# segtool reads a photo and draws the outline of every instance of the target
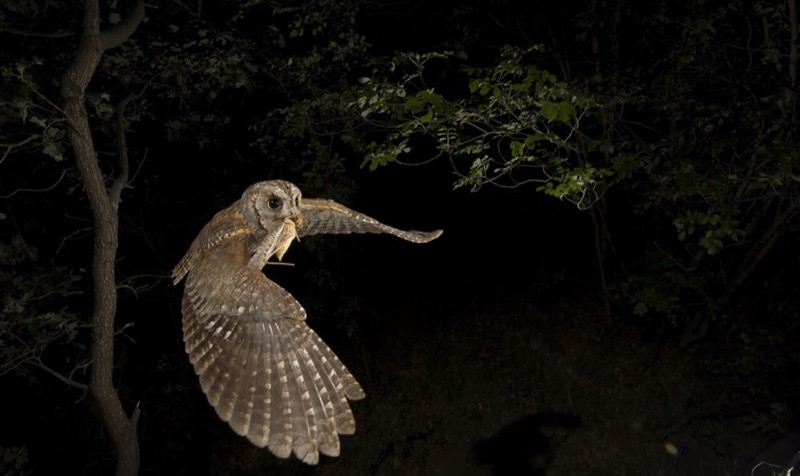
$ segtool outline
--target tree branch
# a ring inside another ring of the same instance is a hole
[[[115,178],[109,190],[109,199],[116,212],[118,209],[122,191],[128,183],[129,173],[129,161],[126,138],[126,134],[127,122],[124,115],[125,109],[129,103],[138,97],[138,94],[131,93],[119,102],[116,111],[116,129],[119,172]]]
[[[732,295],[747,279],[764,259],[776,244],[785,231],[786,223],[790,223],[793,218],[800,212],[800,202],[796,201],[791,201],[785,209],[776,211],[773,222],[768,229],[764,231],[757,244],[752,247],[749,252],[742,261],[736,276],[728,290],[728,295]]]
[[[789,57],[790,63],[789,67],[790,81],[790,85],[793,89],[796,85],[797,75],[798,49],[798,32],[797,15],[796,0],[788,0],[788,10],[790,22],[790,52]]]
[[[0,147],[4,147],[6,149],[3,153],[2,157],[0,157],[0,164],[2,164],[11,153],[15,149],[23,147],[29,143],[36,139],[41,138],[41,134],[34,134],[19,142],[10,144],[0,144]]]
[[[60,177],[50,186],[40,189],[23,188],[17,189],[7,195],[0,195],[0,199],[7,199],[13,196],[18,193],[27,192],[40,193],[49,191],[56,187],[63,179],[66,174],[68,170],[64,169]]]
[[[46,32],[24,29],[9,27],[11,26],[0,25],[0,33],[7,33],[20,36],[42,38],[65,38],[73,35],[73,32],[60,30],[50,32]]]
[[[48,373],[57,379],[66,384],[70,386],[78,389],[84,392],[88,392],[89,388],[89,385],[74,380],[49,367],[37,359],[38,360],[30,360],[29,363],[34,366]]]
[[[187,13],[192,16],[196,17],[200,17],[201,14],[202,4],[201,0],[198,3],[196,11],[180,0],[172,0],[172,4],[173,3],[177,5]]]
[[[130,14],[122,21],[110,29],[100,33],[100,44],[103,50],[111,49],[121,45],[132,35],[144,18],[144,14],[145,8],[143,0],[137,0],[134,11]]]
[[[111,30],[101,33],[99,0],[84,0],[83,30],[77,52],[62,78],[61,91],[65,114],[71,126],[68,133],[75,157],[75,162],[92,209],[94,221],[94,241],[92,271],[94,283],[94,307],[92,315],[92,362],[89,390],[97,402],[100,420],[113,441],[117,455],[116,475],[121,476],[136,476],[139,468],[139,446],[135,423],[125,412],[113,382],[114,340],[114,321],[117,305],[117,294],[115,261],[119,242],[119,217],[110,191],[106,189],[104,178],[98,163],[86,103],[86,90],[104,51],[122,44],[136,29],[144,17],[144,5],[142,0],[138,0],[133,13]],[[128,180],[124,176],[122,185]]]

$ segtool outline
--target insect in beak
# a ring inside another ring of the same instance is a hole
[[[293,240],[297,239],[299,242],[299,237],[297,233],[296,227],[302,226],[302,217],[298,215],[293,217],[288,217],[283,220],[284,227],[277,241],[277,245],[275,255],[280,262],[282,258],[289,248]]]

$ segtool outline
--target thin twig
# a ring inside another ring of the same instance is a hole
[[[35,139],[42,137],[40,134],[35,134],[17,143],[11,144],[0,144],[0,147],[5,147],[6,149],[3,154],[0,158],[0,164],[2,164],[14,149],[20,148],[24,146]]]
[[[137,167],[131,178],[129,179],[128,183],[130,184],[134,182],[135,182],[136,178],[141,170],[148,156],[149,149],[145,149],[142,158]]]
[[[29,361],[30,364],[50,374],[59,380],[68,385],[78,389],[82,390],[84,393],[88,391],[88,385],[78,382],[70,378],[51,368],[43,363],[38,359]]]
[[[30,87],[32,91],[46,103],[61,114],[66,119],[60,119],[53,122],[60,122],[63,120],[69,121],[69,117],[66,113],[63,108],[59,106],[39,91],[35,84],[25,78],[24,73],[20,71],[19,78],[25,85]],[[74,127],[71,123],[69,124]]]
[[[267,265],[278,266],[284,266],[293,267],[296,265],[293,263],[283,262],[269,261],[265,264]]]
[[[680,268],[687,272],[692,272],[696,270],[697,266],[690,268],[685,266],[678,261],[672,256],[659,246],[659,244],[655,241],[653,241],[654,246],[663,254]]]
[[[71,239],[81,234],[92,230],[92,227],[87,227],[83,228],[80,228],[66,236],[62,238],[60,243],[56,250],[55,254],[58,254],[65,244],[67,240]]]
[[[21,36],[41,38],[62,38],[74,35],[72,31],[60,30],[49,32],[45,32],[11,27],[7,26],[0,26],[0,33],[7,33]]]
[[[61,175],[54,184],[45,188],[41,189],[21,188],[14,191],[7,195],[0,195],[0,199],[7,199],[13,196],[18,193],[27,192],[37,193],[50,191],[56,187],[62,180],[67,173],[68,169],[64,169]]]

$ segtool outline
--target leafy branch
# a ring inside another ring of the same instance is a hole
[[[487,184],[505,188],[513,188],[536,182],[538,191],[574,203],[580,208],[588,208],[598,199],[597,186],[612,175],[611,170],[576,159],[577,139],[582,133],[582,121],[599,106],[592,98],[578,92],[549,72],[532,64],[531,59],[541,48],[535,47],[525,49],[505,47],[496,65],[489,68],[461,67],[467,79],[467,96],[450,99],[428,86],[425,77],[427,68],[432,61],[456,58],[454,54],[405,54],[395,57],[394,71],[407,71],[396,81],[363,78],[361,96],[350,105],[376,129],[387,131],[385,141],[370,142],[362,165],[373,169],[399,160],[402,155],[430,155],[434,158],[448,156],[458,177],[455,187],[469,186],[474,191]]]

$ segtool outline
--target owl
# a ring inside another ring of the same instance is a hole
[[[174,285],[186,278],[182,307],[185,349],[199,379],[202,390],[220,418],[258,447],[268,447],[277,457],[286,458],[292,453],[306,464],[317,464],[320,453],[336,457],[340,452],[339,435],[354,434],[355,422],[348,401],[362,399],[365,395],[360,385],[335,354],[306,323],[306,311],[292,295],[265,275],[261,270],[273,256],[280,261],[295,239],[317,234],[386,233],[414,243],[427,243],[441,235],[441,230],[427,232],[398,230],[327,199],[302,199],[300,190],[288,181],[274,180],[256,183],[245,190],[240,199],[215,215],[199,234],[172,273]]]

